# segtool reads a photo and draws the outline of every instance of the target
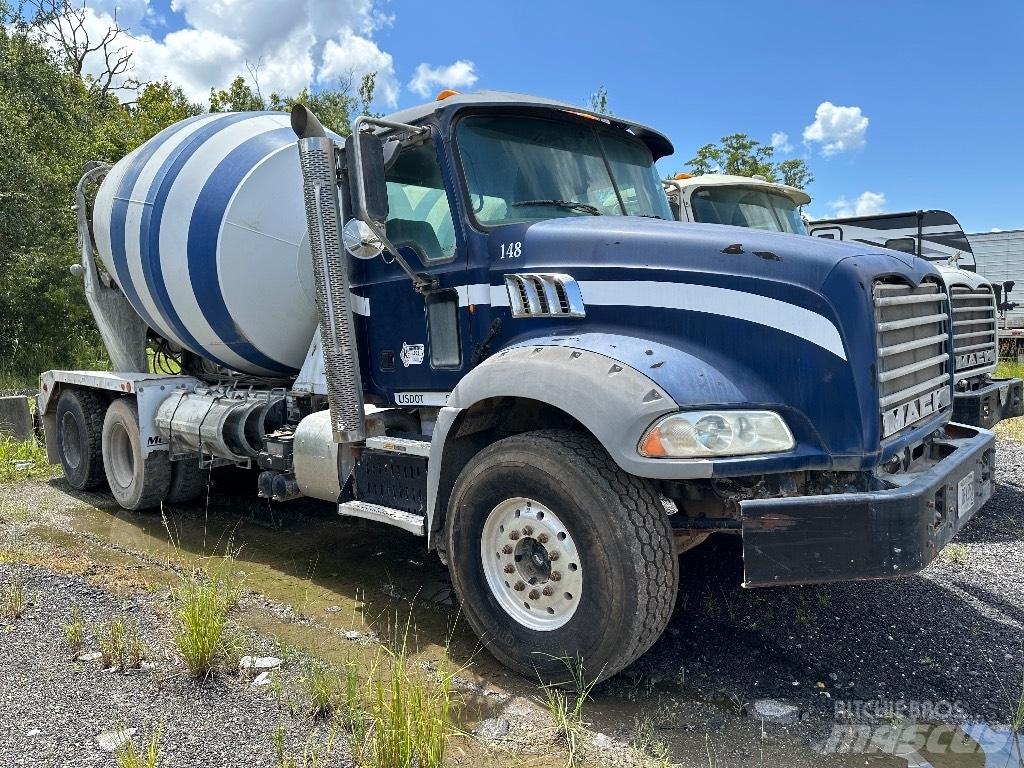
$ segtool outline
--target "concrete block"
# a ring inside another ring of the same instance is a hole
[[[0,435],[11,437],[19,441],[25,441],[33,438],[33,422],[29,405],[29,399],[25,396],[0,397]]]

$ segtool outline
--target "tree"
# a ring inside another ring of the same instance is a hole
[[[793,158],[778,163],[774,162],[774,147],[764,144],[742,133],[735,133],[722,137],[719,144],[709,143],[700,147],[694,157],[686,163],[694,174],[720,173],[742,176],[760,176],[771,182],[782,182],[802,189],[814,180],[804,160]]]
[[[608,103],[608,91],[605,85],[600,85],[597,90],[590,95],[590,105],[591,111],[601,114],[611,115],[613,114],[609,108]]]
[[[90,26],[84,2],[78,4],[69,0],[22,0],[15,10],[7,6],[2,18],[5,24],[14,24],[28,31],[32,37],[46,48],[57,52],[65,69],[81,79],[89,89],[105,96],[111,93],[136,90],[142,83],[131,76],[133,53],[125,43],[132,34],[118,24],[115,11],[112,25],[102,32]],[[86,62],[99,69],[97,74],[85,73]]]
[[[265,100],[260,93],[258,79],[258,67],[248,67],[253,83],[251,87],[242,75],[237,76],[226,89],[211,89],[209,112],[269,110],[288,111],[296,104],[303,104],[313,111],[324,126],[342,136],[347,136],[351,131],[351,123],[358,114],[371,114],[370,107],[375,95],[375,73],[367,73],[361,79],[357,94],[353,94],[351,79],[337,81],[333,87],[325,88],[315,92],[305,89],[295,96],[283,96],[274,91]]]
[[[81,366],[95,367],[100,351],[98,337],[86,307],[80,281],[70,275],[67,267],[77,260],[74,189],[84,162],[92,152],[91,141],[99,115],[96,98],[79,76],[66,70],[57,56],[23,28],[0,26],[0,173],[0,367],[4,373],[29,382],[45,368]]]
[[[802,159],[796,158],[792,158],[781,162],[777,165],[778,170],[782,177],[783,183],[800,189],[804,189],[812,182],[814,178],[806,164]]]

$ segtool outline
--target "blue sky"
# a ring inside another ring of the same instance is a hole
[[[311,0],[334,25],[311,48],[312,81],[342,67],[384,69],[386,108],[408,106],[424,99],[412,89],[418,67],[431,98],[447,77],[466,90],[489,88],[521,91],[583,103],[600,84],[608,87],[611,110],[661,129],[675,142],[676,154],[659,165],[664,172],[680,170],[699,145],[738,130],[768,143],[774,133],[788,134],[789,156],[805,157],[815,176],[810,211],[817,216],[871,209],[947,208],[968,231],[1024,228],[1024,2],[705,2],[701,3],[541,2],[500,3],[349,0]],[[179,74],[181,56],[163,58],[159,45],[171,31],[217,28],[216,8],[220,8],[221,59],[215,46],[205,53],[201,76],[216,79],[243,61],[267,54],[265,78],[290,84],[289,58],[262,0],[175,0],[176,13],[165,0],[106,0],[111,5],[149,6],[140,24],[153,39],[154,47],[137,51],[147,75],[161,59],[172,78]],[[823,101],[850,110],[825,109],[817,142],[803,139]],[[277,13],[295,5],[273,0]]]

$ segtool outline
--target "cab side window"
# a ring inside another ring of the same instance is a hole
[[[388,239],[397,247],[410,247],[425,265],[449,260],[455,255],[456,245],[454,224],[433,144],[429,143],[403,150],[386,175],[389,212],[386,227]]]

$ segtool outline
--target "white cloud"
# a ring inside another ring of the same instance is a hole
[[[884,212],[886,205],[886,197],[884,193],[865,191],[854,200],[850,201],[843,197],[827,203],[832,212],[832,216],[840,218],[854,216],[869,216]]]
[[[247,76],[247,65],[258,65],[259,86],[265,96],[274,91],[289,95],[315,83],[325,85],[352,77],[355,86],[363,74],[377,72],[377,102],[390,108],[396,107],[399,88],[392,56],[379,48],[372,36],[394,20],[377,7],[384,0],[306,0],[302,3],[287,3],[280,0],[172,0],[170,9],[183,15],[186,26],[159,39],[149,33],[161,24],[148,0],[92,0],[86,10],[88,27],[100,34],[112,25],[115,11],[119,25],[130,27],[133,35],[122,42],[134,54],[132,77],[145,81],[168,79],[182,87],[191,100],[206,102],[211,87],[223,88],[237,75]],[[97,73],[102,62],[96,57],[86,63],[86,72]]]
[[[842,152],[859,150],[864,147],[869,120],[857,106],[837,106],[826,100],[817,106],[814,122],[803,129],[803,141],[809,144],[819,144],[822,155],[827,157]]]
[[[990,231],[992,233],[1000,233],[1004,231],[1003,229],[999,228],[991,228]]]
[[[381,51],[373,41],[359,35],[346,31],[336,39],[328,40],[324,46],[321,66],[317,74],[317,80],[323,84],[333,80],[344,80],[350,76],[357,82],[365,74],[372,72],[378,73],[375,82],[377,94],[392,108],[397,105],[398,85],[394,74],[393,59],[391,54]]]
[[[779,131],[780,132],[773,132],[771,136],[771,146],[778,152],[782,154],[788,154],[793,151],[793,147],[789,141],[789,137],[787,133]]]
[[[478,78],[474,70],[474,63],[466,60],[459,60],[449,65],[435,67],[425,63],[420,63],[417,67],[413,77],[408,84],[408,88],[423,97],[429,96],[433,90],[443,88],[455,88],[470,87],[476,82]]]

